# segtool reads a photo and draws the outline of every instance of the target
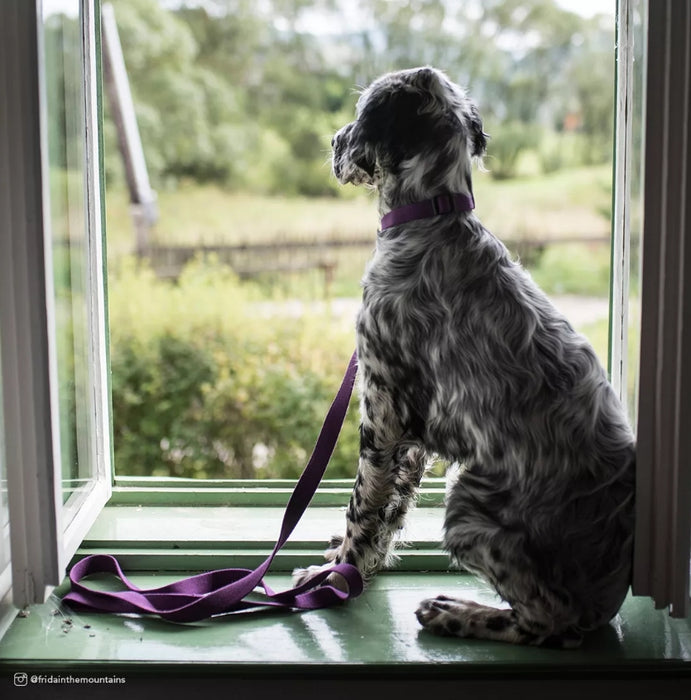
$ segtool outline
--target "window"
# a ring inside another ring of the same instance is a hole
[[[96,93],[96,18],[92,2],[43,2],[42,27],[46,69],[44,79],[46,110],[48,193],[46,226],[52,263],[56,363],[63,520],[68,529],[78,515],[93,507],[96,513],[107,499],[110,489],[110,432],[107,421],[109,414],[106,388],[104,295],[101,227],[99,139]],[[70,548],[74,549],[84,533],[83,527],[77,527]]]
[[[612,310],[610,324],[610,373],[613,386],[627,407],[631,424],[636,426],[638,398],[638,372],[640,337],[640,290],[643,188],[643,157],[645,73],[646,8],[643,2],[634,0],[630,2],[619,2],[617,21],[618,41],[616,117],[617,127],[615,146],[612,236],[611,290]]]
[[[15,0],[0,7],[0,68],[7,111],[0,134],[0,224],[12,234],[0,237],[0,329],[4,417],[13,594],[16,605],[43,598],[45,588],[58,582],[68,561],[109,494],[110,460],[107,399],[103,262],[101,249],[100,178],[96,66],[98,3],[88,0],[43,4],[43,15],[31,4]],[[672,382],[676,371],[687,382],[682,360],[689,341],[682,323],[672,328],[671,345],[667,345],[667,321],[682,319],[689,295],[681,273],[689,267],[683,242],[689,219],[666,220],[668,249],[659,251],[654,236],[646,237],[646,262],[677,261],[677,285],[668,291],[678,315],[657,317],[654,332],[657,351],[673,348],[677,354],[660,364],[642,362],[639,432],[659,425],[660,416],[649,407],[660,406],[660,393],[646,383],[654,376]],[[670,464],[678,467],[670,492],[675,498],[676,553],[665,562],[665,571],[678,570],[684,555],[688,563],[688,541],[682,537],[689,513],[688,454],[680,419],[688,416],[688,393],[676,392],[674,404],[665,407],[666,424],[674,426],[674,451],[663,454],[658,448],[666,443],[656,433],[652,460],[641,468],[667,473]],[[663,45],[684,55],[690,44],[687,3],[652,7],[649,39],[655,52]],[[674,182],[687,186],[688,159],[674,158],[674,177],[660,178],[663,164],[646,154],[646,226],[653,226],[656,204],[669,195],[668,205],[691,201],[674,188]],[[684,62],[669,58],[658,67],[668,80],[662,95],[646,90],[662,106],[680,99],[681,110],[664,112],[672,121],[658,129],[668,139],[677,138],[688,123],[688,75],[668,68]],[[206,482],[204,497],[224,504],[244,496],[242,487],[231,494],[220,483]],[[647,527],[664,507],[663,499],[640,513],[641,528]],[[656,316],[655,308],[646,306],[645,281],[644,277],[642,311],[644,324]],[[143,494],[123,489],[121,497],[141,504]],[[675,613],[679,615],[685,592],[682,579],[675,601]],[[347,499],[348,485],[338,484],[332,489],[337,499]],[[638,566],[650,574],[655,564],[641,555]],[[621,9],[628,18],[638,5],[621,1]],[[63,73],[78,68],[83,79],[74,82]],[[629,137],[635,145],[634,125],[623,119]],[[614,289],[623,308],[631,297]],[[634,82],[619,81],[620,89],[634,89]],[[45,60],[52,54],[56,59],[48,70]],[[622,257],[621,269],[624,277],[629,265]],[[626,209],[628,194],[619,204]],[[669,147],[667,153],[684,153]],[[623,350],[627,338],[621,331]],[[658,549],[653,537],[651,551]]]
[[[97,7],[92,0],[3,4],[2,33],[5,108],[1,162],[4,232],[0,248],[2,367],[13,596],[18,606],[43,597],[47,589],[59,582],[72,555],[110,494],[111,470],[106,372],[103,264],[102,259],[96,65]]]
[[[295,478],[302,466],[353,345],[353,318],[359,305],[359,281],[374,244],[376,205],[362,188],[338,186],[326,162],[332,132],[353,118],[355,84],[364,85],[383,71],[429,62],[442,66],[474,95],[491,137],[485,172],[474,173],[479,217],[521,257],[538,281],[596,347],[603,364],[608,364],[608,341],[615,21],[615,2],[602,3],[596,16],[568,13],[559,2],[543,13],[494,3],[418,3],[413,23],[408,2],[274,3],[211,6],[194,2],[120,1],[104,15],[105,72],[106,186],[114,414],[115,473],[118,484],[133,483],[128,477],[215,479]],[[328,476],[352,479],[358,437],[355,400]],[[158,219],[152,224],[148,181],[142,182],[138,143],[128,133],[137,122],[152,182],[158,191]],[[120,46],[125,60],[114,57]]]

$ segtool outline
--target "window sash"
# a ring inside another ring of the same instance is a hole
[[[52,586],[59,584],[69,560],[111,493],[110,424],[108,410],[103,258],[101,234],[99,139],[96,50],[98,4],[93,0],[81,0],[84,93],[85,143],[84,181],[86,213],[88,323],[90,382],[88,394],[89,429],[94,437],[90,458],[96,466],[88,483],[63,505],[56,351],[56,329],[48,183],[47,122],[41,1],[8,0],[0,5],[0,91],[3,95],[3,120],[0,132],[0,269],[0,328],[9,504],[13,603],[19,607],[43,600]]]
[[[92,478],[83,494],[78,493],[64,505],[68,525],[65,530],[63,548],[70,558],[112,493],[112,480],[111,407],[107,348],[108,342],[106,292],[106,262],[103,220],[103,193],[101,148],[100,59],[100,0],[80,0],[82,52],[84,76],[84,120],[86,127],[84,137],[86,252],[86,297],[90,345],[88,349],[89,363],[89,383],[91,390],[89,412],[89,429],[92,436],[90,460],[92,467]]]

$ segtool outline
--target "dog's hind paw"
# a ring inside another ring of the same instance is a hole
[[[509,609],[498,609],[482,605],[471,601],[443,596],[437,596],[436,598],[423,600],[416,612],[417,619],[425,629],[435,634],[445,636],[471,637],[519,643],[525,642]]]
[[[418,622],[427,630],[436,634],[446,636],[472,636],[474,624],[471,618],[473,612],[480,606],[470,601],[459,600],[442,596],[436,598],[423,600],[416,611]]]

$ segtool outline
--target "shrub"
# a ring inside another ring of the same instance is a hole
[[[526,151],[537,147],[540,137],[540,129],[534,125],[516,121],[509,121],[503,123],[495,129],[489,126],[488,130],[491,135],[488,144],[485,164],[493,179],[498,180],[510,179],[516,176],[519,157]]]
[[[591,244],[565,243],[547,246],[541,255],[539,261],[530,271],[534,279],[543,290],[549,294],[570,294],[601,297],[606,297],[609,291],[610,257],[608,246],[595,243]]]
[[[335,323],[327,312],[307,312],[298,318],[280,315],[281,299],[266,300],[253,285],[239,282],[232,272],[220,266],[191,263],[176,284],[157,279],[149,269],[124,259],[110,279],[111,355],[116,473],[122,474],[211,478],[296,477],[304,467],[351,352],[355,334]],[[356,473],[358,436],[356,401],[353,397],[345,426],[327,474],[332,477],[346,477]]]
[[[538,148],[538,156],[542,172],[548,174],[564,169],[582,166],[585,143],[583,135],[571,132],[552,132],[545,130],[540,140]]]

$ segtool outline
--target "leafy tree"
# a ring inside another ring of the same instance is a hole
[[[198,63],[198,44],[190,27],[174,14],[163,9],[156,0],[121,0],[114,4],[118,27],[148,166],[153,180],[159,184],[167,178],[191,177],[198,180],[217,180],[238,185],[242,178],[242,164],[257,137],[256,128],[246,119],[242,92],[233,88],[222,76]]]
[[[332,132],[352,117],[356,85],[364,86],[381,72],[423,64],[439,65],[456,81],[469,87],[493,136],[489,146],[495,177],[512,177],[521,152],[535,147],[540,131],[562,130],[566,116],[575,115],[584,144],[583,161],[595,163],[610,157],[613,108],[612,61],[612,26],[565,10],[551,0],[375,0],[212,0],[169,3],[166,10],[155,0],[116,0],[115,6],[147,158],[155,182],[184,177],[217,181],[232,187],[315,195],[340,193],[326,166]],[[565,162],[564,157],[550,157],[552,167]],[[114,142],[111,125],[106,132],[111,149]]]

